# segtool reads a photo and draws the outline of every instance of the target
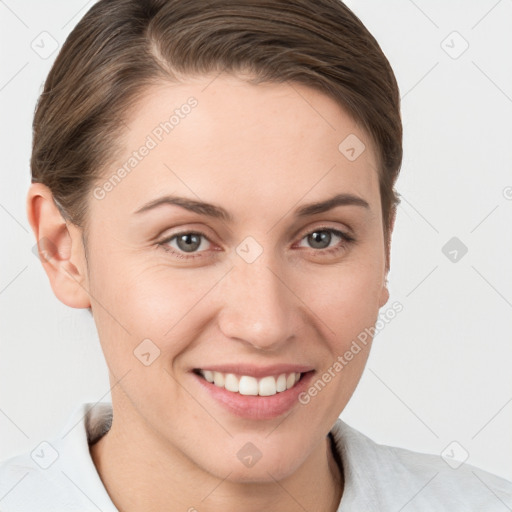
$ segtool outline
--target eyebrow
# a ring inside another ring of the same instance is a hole
[[[167,195],[150,201],[134,212],[134,214],[139,214],[145,212],[163,205],[174,205],[179,206],[194,213],[224,220],[229,222],[233,222],[234,218],[229,212],[220,206],[183,197]],[[303,217],[310,216],[328,211],[338,206],[358,206],[370,210],[370,206],[368,202],[362,198],[352,194],[345,193],[338,194],[326,200],[312,203],[304,205],[294,211],[295,217]]]

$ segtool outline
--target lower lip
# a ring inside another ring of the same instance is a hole
[[[270,396],[260,396],[242,395],[238,393],[228,391],[224,388],[219,387],[214,384],[207,381],[202,377],[192,372],[193,376],[198,382],[209,394],[212,398],[218,402],[234,415],[248,419],[257,420],[265,420],[275,418],[289,411],[294,405],[298,404],[298,397],[308,386],[315,372],[311,371],[303,374],[299,382],[289,389]]]

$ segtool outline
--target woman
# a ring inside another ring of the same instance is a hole
[[[479,510],[499,510],[512,496],[512,483],[484,472],[488,488],[476,487],[471,465],[454,470],[438,457],[377,444],[338,419],[357,386],[367,360],[378,312],[389,300],[386,278],[390,263],[390,241],[398,198],[394,188],[403,155],[398,86],[391,68],[374,38],[346,6],[337,0],[239,1],[186,1],[101,0],[92,7],[69,36],[49,74],[35,114],[31,185],[27,199],[27,214],[39,244],[41,260],[56,296],[67,306],[91,310],[109,370],[113,403],[84,404],[54,441],[4,463],[0,471],[1,504],[6,510],[247,511]]]

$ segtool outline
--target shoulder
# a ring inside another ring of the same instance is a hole
[[[43,465],[54,457],[52,445],[48,444],[31,453],[27,452],[3,461],[0,465],[0,495],[2,499],[2,505],[8,510],[19,512],[32,510],[51,511],[66,506],[69,502],[68,489],[54,469],[44,469],[35,461],[39,458]]]
[[[115,511],[102,484],[89,453],[89,440],[101,434],[101,424],[95,418],[108,418],[109,408],[107,404],[100,404],[93,413],[93,404],[82,404],[72,415],[60,434],[49,441],[41,441],[30,451],[10,458],[0,463],[0,504],[3,510],[14,512],[41,512],[61,510],[85,512],[91,510]]]
[[[476,511],[497,512],[512,508],[512,482],[466,463],[460,464],[445,460],[439,455],[421,453],[406,449],[377,443],[341,420],[338,420],[331,431],[341,458],[345,475],[345,488],[340,511],[356,510],[362,505],[368,510],[398,510],[402,507],[418,511]]]

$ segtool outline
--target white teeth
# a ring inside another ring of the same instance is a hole
[[[203,371],[203,375],[205,379],[209,382],[214,382],[213,372],[208,370],[204,370],[206,371]]]
[[[214,384],[220,387],[224,387],[224,374],[223,374],[219,372],[213,372]]]
[[[296,372],[287,374],[281,374],[277,376],[267,376],[260,379],[250,376],[242,376],[239,378],[233,374],[224,374],[220,372],[207,370],[200,370],[200,372],[207,381],[214,384],[219,387],[222,387],[231,392],[237,392],[243,395],[262,396],[271,396],[291,388],[300,380],[301,373]]]
[[[256,378],[248,376],[241,376],[239,383],[239,393],[243,395],[258,395],[258,382]]]
[[[286,390],[286,374],[280,374],[276,382],[276,388],[277,392],[281,392]]]
[[[238,392],[239,390],[239,381],[237,377],[235,375],[231,374],[227,374],[225,378],[224,386],[226,390],[233,392]]]
[[[262,396],[268,396],[275,395],[277,391],[276,388],[276,379],[271,376],[261,378],[258,385],[259,395]]]

